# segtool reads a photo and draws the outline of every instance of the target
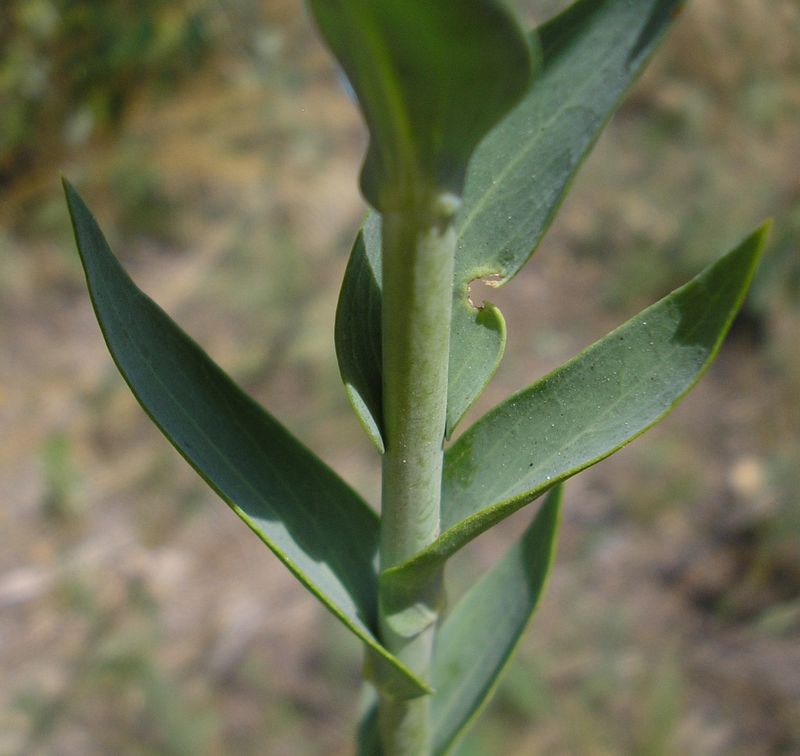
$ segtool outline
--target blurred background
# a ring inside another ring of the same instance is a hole
[[[366,134],[298,0],[3,0],[0,20],[0,754],[290,754],[350,754],[359,687],[360,648],[178,457],[137,406],[106,353],[86,295],[58,179],[61,171],[79,186],[133,277],[245,387],[374,503],[378,497],[378,461],[344,398],[333,353],[332,324],[338,287],[363,208],[355,183]],[[800,180],[800,7],[795,0],[704,0],[691,4],[587,162],[550,233],[529,266],[506,288],[490,292],[510,323],[505,362],[471,417],[540,376],[697,272],[769,215],[776,219],[769,248],[750,297],[713,369],[664,425],[567,485],[565,524],[550,589],[496,697],[462,746],[461,754],[800,754]],[[450,570],[454,596],[500,553],[531,515],[524,511],[473,544]],[[530,1],[519,5],[532,24],[566,3]]]

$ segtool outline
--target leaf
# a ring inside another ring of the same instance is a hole
[[[446,618],[437,634],[432,667],[431,729],[434,735],[433,754],[446,753],[462,732],[468,727],[491,696],[538,604],[554,558],[562,498],[562,486],[557,486],[549,494],[537,515],[518,541],[461,599]],[[381,747],[378,726],[377,698],[373,696],[367,703],[358,730],[358,756],[381,756]]]
[[[355,492],[237,386],[153,301],[136,287],[111,252],[93,216],[72,186],[63,182],[76,239],[95,312],[112,357],[143,409],[186,460],[313,594],[395,672],[390,684],[405,696],[421,695],[428,688],[381,646],[375,635],[377,598],[375,559],[378,547],[378,517]]]
[[[435,754],[444,754],[475,717],[492,694],[538,604],[554,558],[562,498],[562,487],[558,486],[551,491],[531,524],[517,543],[469,590],[446,618],[437,635],[433,664],[432,680],[435,691],[431,701],[431,712]]]
[[[367,697],[361,708],[361,714],[356,735],[356,756],[383,756],[383,749],[380,736],[378,716],[378,698],[373,689],[371,690],[367,686]]]
[[[453,330],[464,334],[451,345],[450,373],[454,376],[449,392],[447,438],[488,383],[502,357],[505,341],[500,312],[491,313],[489,330],[466,298],[470,281],[490,276],[497,287],[511,279],[532,255],[552,221],[572,179],[625,94],[645,66],[669,26],[673,12],[684,0],[605,0],[581,0],[538,30],[545,68],[517,109],[482,143],[470,167],[462,211],[457,219],[458,242],[456,261]]]
[[[582,0],[531,34],[531,41],[539,39],[543,65],[522,101],[478,147],[469,165],[462,206],[455,221],[458,235],[451,332],[447,420],[447,438],[483,390],[499,364],[504,349],[506,332],[502,313],[489,302],[477,309],[469,303],[469,284],[477,278],[491,278],[494,286],[508,282],[533,254],[560,205],[571,180],[623,96],[642,70],[670,23],[671,17],[681,3],[677,0]],[[339,305],[342,327],[337,329],[337,351],[348,394],[361,421],[375,441],[381,432],[380,277],[362,277],[365,257],[372,271],[380,271],[380,229],[370,213],[352,252],[353,261],[346,274]],[[369,322],[363,327],[356,316],[369,311]],[[344,349],[338,341],[346,336],[348,346]]]
[[[531,55],[525,37],[505,4],[497,0],[460,0],[456,2],[433,2],[421,0],[309,0],[320,31],[351,81],[370,132],[370,143],[362,174],[362,190],[370,204],[382,212],[421,194],[461,193],[467,162],[478,143],[525,91],[531,74]]]
[[[434,577],[451,555],[475,537],[565,479],[609,456],[666,416],[701,377],[715,357],[748,288],[762,250],[768,228],[766,223],[733,250],[670,295],[648,308],[544,378],[501,403],[475,423],[446,451],[442,487],[442,536],[406,563],[382,573],[379,581],[395,612],[401,610],[412,586]]]
[[[335,344],[338,364],[347,395],[365,431],[381,453],[385,450],[382,435],[382,379],[381,292],[380,215],[370,212],[356,239],[344,276],[335,318]],[[368,256],[366,249],[371,249],[374,253]]]

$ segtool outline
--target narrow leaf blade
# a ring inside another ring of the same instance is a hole
[[[434,754],[444,754],[475,718],[494,690],[538,604],[553,562],[562,502],[562,490],[560,486],[550,492],[533,521],[519,540],[465,595],[446,618],[437,636],[433,667],[432,727],[434,734]]]
[[[480,145],[470,164],[462,209],[457,219],[458,246],[456,257],[455,289],[461,296],[453,315],[465,317],[469,282],[491,276],[498,287],[511,279],[534,253],[557,211],[573,178],[629,87],[636,80],[663,37],[683,0],[581,0],[537,30],[544,67],[519,105]],[[451,345],[450,372],[462,380],[451,385],[448,400],[448,437],[491,378],[502,356],[505,341],[494,332],[494,360],[480,357],[487,347],[477,348],[491,336],[476,318],[466,332]]]
[[[519,105],[480,145],[470,165],[462,209],[457,220],[458,229],[457,280],[462,285],[476,277],[494,274],[504,283],[522,267],[538,245],[560,205],[568,185],[631,84],[636,80],[669,27],[672,13],[685,0],[581,0],[537,29],[544,67]]]
[[[550,492],[537,515],[518,541],[461,599],[445,620],[437,635],[432,672],[434,691],[431,701],[431,722],[434,735],[433,754],[447,753],[491,696],[539,602],[554,559],[562,500],[562,487],[558,486]],[[381,752],[377,714],[377,700],[372,699],[363,714],[358,731],[359,756],[379,756]]]
[[[680,288],[630,320],[544,378],[498,405],[474,424],[446,451],[442,492],[442,535],[429,547],[404,564],[383,573],[379,578],[389,594],[402,598],[411,582],[431,577],[452,554],[481,533],[557,484],[617,451],[666,416],[692,388],[712,362],[744,298],[761,254],[768,228],[766,223],[734,249]]]
[[[376,558],[378,538],[378,517],[351,488],[247,395],[145,294],[136,287],[111,252],[93,216],[72,186],[65,182],[65,191],[77,242],[95,312],[111,355],[143,409],[186,460],[316,597],[394,670],[396,687],[406,695],[421,695],[427,688],[380,645],[372,629],[376,626]]]

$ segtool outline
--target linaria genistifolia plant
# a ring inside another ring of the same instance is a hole
[[[506,340],[503,316],[490,302],[477,309],[468,299],[469,282],[483,277],[503,285],[519,271],[539,244],[581,162],[681,8],[679,0],[581,0],[527,35],[502,0],[308,0],[313,18],[354,90],[371,136],[360,185],[370,208],[355,242],[342,286],[335,327],[336,348],[343,384],[360,421],[382,457],[381,515],[234,383],[163,311],[136,287],[112,254],[90,212],[70,184],[64,186],[94,309],[110,352],[137,399],[172,444],[249,527],[366,648],[365,706],[358,734],[359,753],[423,756],[448,752],[493,691],[541,596],[554,554],[564,480],[615,452],[664,417],[708,369],[746,293],[765,239],[765,226],[685,284],[543,378],[502,402],[449,444],[452,433],[498,367]],[[442,604],[443,572],[449,558],[473,539],[520,508],[534,502],[537,512],[529,527],[487,573],[446,613]]]

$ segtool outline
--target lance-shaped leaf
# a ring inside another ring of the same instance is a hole
[[[552,221],[572,179],[624,95],[646,65],[683,0],[581,0],[538,31],[545,68],[526,98],[480,147],[470,168],[463,206],[457,224],[459,238],[456,259],[453,332],[456,336],[451,349],[447,437],[484,388],[500,361],[506,341],[500,312],[487,306],[488,312],[475,312],[466,299],[470,281],[487,277],[498,287],[512,278],[532,255]]]
[[[507,399],[476,422],[446,451],[442,487],[442,535],[430,546],[409,561],[380,575],[393,611],[402,611],[408,600],[410,587],[422,580],[433,579],[446,559],[469,541],[561,481],[607,457],[644,432],[671,411],[711,364],[744,298],[762,250],[767,230],[766,223],[734,249],[686,284],[648,308],[538,382]]]
[[[434,754],[445,753],[475,717],[491,695],[517,644],[533,615],[543,591],[554,558],[562,498],[562,487],[558,486],[549,493],[537,515],[519,540],[462,598],[447,617],[437,635],[432,674],[432,681],[435,692],[431,702],[432,727],[434,734]]]
[[[243,392],[157,305],[135,286],[110,250],[97,223],[75,190],[65,181],[65,190],[77,243],[95,312],[113,359],[144,410],[186,460],[315,596],[382,659],[382,682],[406,696],[421,695],[427,688],[380,645],[372,629],[376,626],[376,567],[378,517],[345,482]]]
[[[462,206],[456,219],[458,237],[452,322],[447,417],[447,437],[485,387],[501,360],[505,342],[505,325],[500,311],[488,302],[480,310],[469,303],[469,285],[474,279],[489,278],[496,286],[508,281],[531,256],[552,220],[570,182],[627,89],[643,69],[681,4],[678,0],[581,0],[531,34],[531,40],[539,39],[543,64],[522,101],[478,147],[469,165]],[[381,430],[380,279],[363,275],[365,270],[379,270],[380,232],[375,219],[369,219],[354,246],[338,309],[337,352],[344,381],[353,406],[374,440]],[[372,313],[366,323],[360,319],[366,311]]]
[[[537,515],[520,538],[494,566],[464,595],[445,619],[437,634],[432,669],[433,695],[431,701],[432,731],[434,735],[433,752],[438,755],[448,751],[462,732],[468,727],[492,694],[539,602],[554,558],[562,498],[562,487],[558,486],[550,492]],[[364,713],[359,730],[359,756],[379,756],[381,752],[377,718],[377,700],[372,700]]]
[[[531,59],[527,41],[511,13],[501,0],[460,0],[456,2],[435,2],[424,0],[308,0],[320,30],[353,86],[370,132],[370,143],[362,174],[362,191],[372,206],[381,211],[424,194],[461,193],[468,160],[480,140],[524,93],[531,73]]]

